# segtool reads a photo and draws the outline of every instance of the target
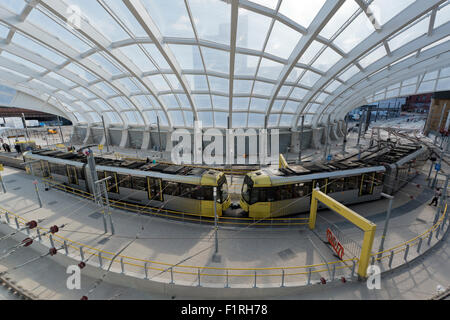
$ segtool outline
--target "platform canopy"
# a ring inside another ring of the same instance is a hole
[[[107,125],[118,127],[154,127],[158,116],[162,126],[167,128],[192,127],[194,119],[202,121],[203,127],[275,127],[296,129],[303,118],[307,126],[317,126],[328,121],[342,120],[347,112],[359,106],[388,98],[450,89],[450,1],[441,0],[165,0],[0,0],[0,83],[17,91],[21,104],[38,102],[44,108],[57,108],[76,124],[99,125],[103,115]]]

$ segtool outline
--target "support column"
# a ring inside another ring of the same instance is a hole
[[[141,148],[141,150],[150,150],[151,148],[151,139],[150,128],[146,128],[143,133],[143,140]]]
[[[83,141],[83,145],[85,145],[91,142],[92,138],[92,129],[89,125],[86,130],[86,135]]]
[[[129,142],[129,131],[128,129],[124,129],[123,131],[122,129],[122,135],[120,144],[120,148],[126,148],[128,146]]]
[[[331,123],[330,130],[330,136],[331,140],[334,140],[335,141],[339,139],[338,135],[337,134],[337,128],[338,124],[336,123],[332,124]]]
[[[323,132],[324,128],[312,128],[312,132],[311,147],[313,149],[321,149],[322,147],[321,138],[322,140]]]

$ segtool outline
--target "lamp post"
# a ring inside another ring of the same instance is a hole
[[[215,186],[213,189],[214,213],[214,219],[215,239],[215,250],[212,259],[213,262],[219,263],[221,260],[221,256],[219,255],[218,238],[218,225],[217,206],[217,189]]]
[[[385,198],[389,199],[388,208],[385,223],[382,238],[381,236],[381,241],[380,246],[378,251],[381,252],[384,250],[384,244],[387,233],[389,223],[394,197],[390,195],[383,193],[381,193],[381,197],[382,196]],[[381,258],[382,254],[380,253],[377,258]]]

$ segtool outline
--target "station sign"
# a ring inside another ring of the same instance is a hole
[[[327,239],[329,243],[332,247],[340,259],[342,260],[344,255],[344,248],[337,238],[330,229],[331,228],[328,228],[326,233],[327,235]]]
[[[440,171],[441,169],[441,164],[437,163],[435,165],[435,169],[436,171]]]

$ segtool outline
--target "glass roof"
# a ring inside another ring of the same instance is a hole
[[[153,127],[160,117],[161,125],[169,128],[192,127],[194,120],[201,120],[204,127],[227,128],[229,115],[233,127],[265,127],[296,128],[304,114],[306,126],[316,126],[327,120],[329,113],[334,121],[342,119],[348,109],[370,102],[403,95],[444,90],[450,90],[449,60],[450,40],[450,1],[441,0],[133,0],[44,0],[33,2],[22,0],[0,0],[0,84],[35,96],[58,108],[77,124],[99,124],[103,114],[108,125],[127,127]]]

